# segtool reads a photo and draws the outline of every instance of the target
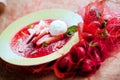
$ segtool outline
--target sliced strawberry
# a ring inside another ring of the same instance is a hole
[[[49,32],[47,31],[45,31],[41,33],[37,36],[33,38],[32,42],[33,44],[37,42],[39,39],[45,35],[49,34]]]
[[[50,44],[63,39],[67,36],[64,34],[61,35],[53,37],[47,37],[43,39],[39,39],[36,43],[37,46],[40,46],[44,41],[46,44]]]
[[[42,19],[38,25],[35,25],[34,29],[36,30],[35,34],[38,35],[41,33],[43,32],[41,31],[45,31],[48,27],[49,23],[48,25],[47,21],[42,21]]]
[[[26,41],[27,44],[30,43],[31,40],[33,39],[35,34],[30,34],[32,35],[29,35],[28,39]]]
[[[47,41],[52,38],[50,36],[48,33],[47,35],[45,35],[38,40],[33,44],[37,44],[35,45],[39,46],[46,41]],[[47,45],[47,44],[46,43],[46,45]]]

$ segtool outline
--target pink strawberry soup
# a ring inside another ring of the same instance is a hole
[[[39,23],[39,21],[35,22],[31,24],[24,27],[17,32],[12,39],[10,44],[12,51],[18,55],[19,55],[23,57],[30,58],[34,58],[41,57],[51,54],[61,48],[66,44],[70,37],[67,37],[65,34],[58,36],[55,38],[57,40],[52,40],[52,38],[50,42],[49,40],[50,43],[48,44],[44,42],[42,43],[38,46],[39,45],[35,44],[39,42],[39,39],[35,42],[34,43],[31,41],[35,40],[33,39],[39,36],[37,33],[37,35],[35,34],[31,36],[33,37],[30,37],[31,35],[28,29],[32,29],[36,26],[34,25],[38,25]],[[43,20],[47,25],[51,25],[49,24],[54,21],[53,19],[49,19],[47,20]],[[47,34],[43,34],[45,35],[41,37],[41,38],[47,35],[48,34],[49,34],[48,32]]]

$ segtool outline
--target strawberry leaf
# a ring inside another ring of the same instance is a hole
[[[108,21],[106,18],[102,23],[100,28],[103,29],[104,29]]]
[[[98,43],[96,42],[92,42],[94,43],[90,43],[89,46],[96,47],[94,46],[98,46]]]

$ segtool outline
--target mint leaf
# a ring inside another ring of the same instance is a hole
[[[70,37],[76,32],[77,32],[77,27],[78,26],[75,25],[71,26],[67,29],[66,34],[69,38]]]

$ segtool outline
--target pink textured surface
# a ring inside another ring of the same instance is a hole
[[[38,11],[45,9],[56,8],[61,8],[70,10],[76,12],[79,10],[79,14],[80,12],[82,15],[82,10],[84,7],[85,5],[94,0],[7,0],[7,4],[5,12],[0,17],[0,33],[11,23],[17,19],[30,13]],[[112,57],[106,60],[100,68],[96,73],[96,74],[91,77],[91,80],[120,80],[120,53],[119,53],[114,57]],[[58,80],[60,79],[56,78],[54,74],[52,73],[44,77],[38,76],[28,76],[28,74],[23,74],[25,75],[16,72],[16,73],[11,74],[7,74],[8,72],[6,70],[6,63],[1,60],[0,61],[0,80]],[[120,2],[119,0],[115,0],[109,1],[111,0],[105,0],[107,1],[106,4],[107,5],[114,10],[119,9],[120,11],[120,5],[119,7]],[[73,80],[83,80],[83,78],[77,77]],[[117,4],[112,4],[115,2],[114,1],[119,3]],[[115,14],[118,14],[116,11]],[[17,67],[12,67],[15,68]],[[86,78],[85,80],[87,80]],[[111,5],[113,6],[110,6]]]

